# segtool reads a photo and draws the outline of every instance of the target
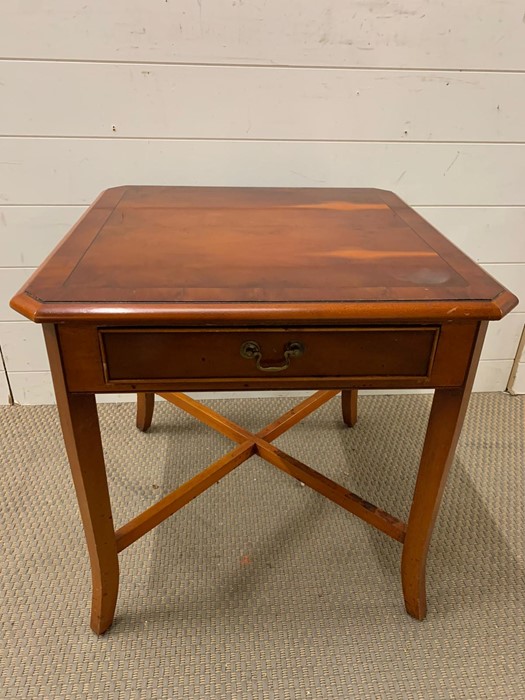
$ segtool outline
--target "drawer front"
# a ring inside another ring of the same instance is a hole
[[[425,378],[430,376],[440,327],[408,327],[364,327],[333,329],[312,328],[262,329],[210,329],[206,330],[146,328],[140,329],[98,329],[106,383],[114,384],[197,379],[301,378],[354,377]]]

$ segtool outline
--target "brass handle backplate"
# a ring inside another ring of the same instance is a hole
[[[259,344],[255,341],[245,341],[240,348],[240,353],[243,358],[256,360],[256,368],[261,371],[268,372],[279,372],[287,369],[290,365],[292,358],[304,355],[304,345],[297,341],[288,342],[284,347],[284,355],[283,362],[278,365],[273,365],[263,364],[262,359],[262,352]]]

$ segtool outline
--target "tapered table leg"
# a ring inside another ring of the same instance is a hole
[[[92,594],[91,627],[95,633],[101,634],[107,630],[113,621],[118,592],[119,568],[116,542],[95,398],[94,394],[73,394],[68,392],[63,375],[59,351],[54,328],[50,325],[44,329],[53,378],[59,414],[66,448],[84,529],[91,564]]]
[[[341,395],[341,400],[343,420],[348,427],[353,427],[357,421],[357,413],[358,393],[358,389],[350,389],[348,390],[342,390]]]
[[[141,431],[146,432],[151,425],[154,408],[154,393],[150,392],[137,393],[137,406],[136,425]]]
[[[427,556],[432,533],[438,512],[449,469],[454,457],[455,450],[462,427],[487,326],[486,322],[480,324],[478,335],[463,387],[436,389],[432,405],[410,512],[403,549],[401,568],[402,584],[406,610],[414,618],[421,620],[426,616],[426,585],[425,576]]]

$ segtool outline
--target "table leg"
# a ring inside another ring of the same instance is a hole
[[[486,330],[487,322],[483,322],[479,326],[477,339],[473,349],[469,367],[466,373],[465,383],[462,387],[436,389],[434,396],[420,462],[403,548],[401,567],[402,584],[406,610],[414,619],[423,620],[426,614],[426,585],[425,576],[427,555],[433,529],[438,512],[448,472],[453,460],[456,447],[462,427]]]
[[[341,398],[343,420],[348,427],[353,427],[357,421],[357,413],[358,393],[358,389],[350,389],[341,391]]]
[[[146,432],[151,425],[154,408],[154,400],[155,394],[151,392],[143,392],[137,394],[137,406],[136,425],[141,431]]]
[[[91,627],[95,633],[101,634],[107,630],[113,621],[118,592],[119,578],[119,566],[107,480],[95,399],[94,395],[69,395],[67,403],[59,406],[65,442],[82,519],[91,563],[92,589]]]
[[[92,594],[91,627],[95,633],[101,634],[107,630],[113,621],[118,592],[119,576],[118,556],[96,404],[94,394],[73,394],[68,392],[62,370],[60,354],[54,328],[47,326],[44,330],[53,378],[59,414],[66,448],[84,529],[91,564]]]

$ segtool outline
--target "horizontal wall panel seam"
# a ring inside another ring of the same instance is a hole
[[[97,60],[66,58],[44,58],[34,57],[28,58],[4,56],[0,58],[0,62],[41,63],[64,63],[94,65],[121,65],[126,66],[135,65],[216,68],[231,68],[248,69],[252,68],[282,70],[306,70],[361,71],[424,72],[432,73],[436,72],[470,74],[497,74],[506,75],[525,74],[525,69],[500,69],[478,68],[444,67],[435,66],[429,67],[381,66],[366,66],[334,64],[312,64],[239,62],[176,62],[137,60]]]
[[[448,140],[436,141],[432,140],[386,139],[317,139],[269,138],[215,137],[167,137],[145,136],[86,136],[72,135],[62,136],[58,135],[32,134],[14,135],[0,134],[0,139],[13,140],[43,140],[50,141],[57,140],[62,141],[66,140],[81,141],[142,141],[147,142],[154,141],[177,142],[256,143],[333,144],[381,144],[439,146],[443,145],[496,147],[503,146],[525,146],[525,139],[521,141],[454,141]]]

